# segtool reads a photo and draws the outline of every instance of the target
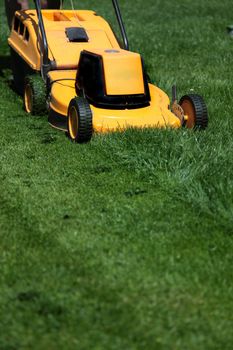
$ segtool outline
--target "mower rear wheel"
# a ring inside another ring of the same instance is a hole
[[[187,128],[201,129],[205,129],[208,125],[208,114],[206,105],[203,99],[200,95],[194,94],[189,94],[191,95],[186,95],[182,97],[179,103],[179,104],[182,108],[184,112],[184,116],[186,117],[184,124]]]
[[[31,114],[34,115],[44,115],[46,112],[46,105],[47,95],[46,86],[41,76],[37,75],[30,75],[32,76],[28,76],[25,78],[24,93],[24,107],[26,112]]]
[[[75,97],[77,98],[72,99],[69,105],[68,112],[67,124],[68,134],[71,140],[78,143],[85,143],[90,141],[92,137],[93,131],[92,116],[92,112],[90,106],[88,102],[85,98],[79,97]]]

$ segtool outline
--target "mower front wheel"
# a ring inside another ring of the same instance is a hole
[[[78,143],[86,143],[90,141],[92,137],[93,131],[92,116],[92,112],[90,106],[88,102],[85,98],[77,97],[72,99],[69,105],[68,112],[67,124],[68,134],[71,140]]]
[[[25,78],[24,91],[24,108],[26,112],[31,114],[34,115],[44,115],[46,112],[46,104],[47,96],[46,85],[43,80],[41,76],[37,75],[30,75]]]
[[[185,119],[184,124],[187,128],[199,129],[205,129],[208,125],[208,114],[206,105],[203,99],[200,95],[194,94],[189,94],[191,95],[186,95],[182,97],[179,103],[183,110]]]

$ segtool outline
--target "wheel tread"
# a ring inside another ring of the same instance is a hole
[[[75,139],[75,142],[80,143],[85,143],[90,141],[92,137],[93,131],[92,116],[92,112],[90,106],[88,102],[85,98],[81,97],[77,97],[73,99],[70,101],[69,110],[71,106],[75,106],[75,108],[77,108],[79,120],[78,129],[78,133]]]
[[[195,124],[194,128],[197,129],[202,130],[207,128],[208,124],[208,114],[207,107],[202,97],[203,96],[201,96],[197,94],[188,94],[184,96],[183,96],[180,101],[179,104],[182,105],[182,102],[185,100],[189,100],[192,104],[194,108],[196,114],[195,119]]]
[[[30,84],[33,93],[32,110],[32,115],[39,115],[37,116],[44,115],[46,112],[46,105],[47,95],[46,86],[41,76],[34,74],[36,75],[32,75],[26,76],[25,81],[25,88],[27,84]]]

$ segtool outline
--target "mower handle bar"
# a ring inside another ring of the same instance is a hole
[[[122,17],[118,2],[118,0],[112,0],[113,5],[118,22],[120,29],[123,40],[125,50],[129,50],[129,43],[125,28]]]
[[[50,69],[50,61],[48,55],[48,43],[45,29],[42,15],[41,10],[41,4],[40,0],[34,0],[35,5],[37,13],[38,19],[39,31],[40,29],[42,43],[40,48],[41,50],[43,60],[42,62],[41,69],[42,77],[45,78]]]

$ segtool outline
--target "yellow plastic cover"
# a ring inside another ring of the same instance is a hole
[[[98,55],[102,56],[104,69],[105,78],[106,90],[107,95],[125,95],[144,94],[145,92],[143,72],[142,65],[141,57],[139,54],[119,49],[95,50],[95,49],[90,51]]]

